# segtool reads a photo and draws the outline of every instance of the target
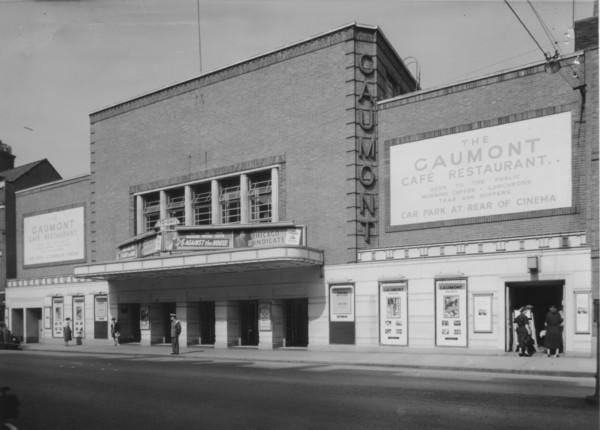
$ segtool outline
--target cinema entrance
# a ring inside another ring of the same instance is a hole
[[[283,346],[288,347],[306,347],[308,344],[308,298],[298,298],[296,299],[287,299],[283,301],[283,307],[285,331],[285,336]]]
[[[532,335],[539,351],[543,345],[543,340],[540,336],[540,332],[544,329],[544,324],[546,315],[552,305],[556,306],[563,317],[565,318],[563,306],[564,300],[564,280],[556,280],[554,281],[539,281],[506,283],[506,325],[507,329],[506,338],[506,351],[515,351],[517,342],[516,335],[516,326],[513,321],[523,307],[527,308],[526,314],[530,319],[530,323],[532,330]],[[563,333],[563,346],[564,344],[564,331]]]

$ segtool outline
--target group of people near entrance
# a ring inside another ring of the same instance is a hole
[[[548,357],[558,357],[563,348],[562,334],[563,320],[562,316],[555,305],[551,305],[544,321],[544,327],[540,332],[540,337],[542,340],[542,345],[545,349]],[[516,351],[519,356],[532,356],[536,351],[536,346],[535,329],[533,321],[532,305],[528,305],[520,308],[519,313],[514,320],[516,326],[517,344]]]
[[[181,325],[180,321],[176,319],[176,314],[172,313],[170,315],[171,322],[170,327],[170,332],[172,347],[171,355],[179,355],[179,343],[178,339],[181,332]],[[120,331],[121,333],[120,323],[113,316],[111,326],[111,336],[113,339],[115,347],[119,345]]]

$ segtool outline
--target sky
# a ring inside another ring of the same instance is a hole
[[[553,53],[557,46],[563,56],[573,52],[572,21],[593,15],[593,0],[543,1],[509,0],[512,6],[540,45],[540,49],[504,1],[361,0],[0,0],[0,140],[11,146],[16,166],[47,158],[65,179],[89,173],[89,114],[98,110],[153,91],[297,42],[353,22],[379,26],[402,58],[417,59],[423,90],[544,60],[544,52]],[[416,74],[414,60],[407,59],[410,70]],[[535,11],[552,37],[548,37]]]

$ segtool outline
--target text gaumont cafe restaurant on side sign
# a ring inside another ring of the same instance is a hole
[[[541,345],[540,331],[544,329],[544,319],[551,305],[557,306],[565,319],[563,346],[564,351],[592,352],[592,278],[591,249],[586,218],[591,213],[583,184],[591,171],[591,164],[584,156],[592,143],[584,140],[578,120],[582,97],[557,76],[551,75],[539,67],[530,71],[531,90],[549,83],[563,87],[568,95],[559,105],[553,96],[539,98],[540,106],[531,106],[525,93],[510,102],[524,107],[507,116],[508,102],[503,104],[501,95],[515,84],[498,77],[472,82],[470,86],[460,86],[404,95],[379,104],[378,121],[382,155],[385,193],[380,203],[384,219],[379,230],[377,248],[358,252],[357,296],[367,289],[377,292],[377,329],[380,344],[425,347],[437,346],[514,351],[516,346],[514,318],[520,308],[529,304],[537,343]],[[474,103],[484,91],[499,103],[494,105]],[[435,128],[430,119],[443,117],[444,128]],[[464,117],[474,121],[465,124]]]

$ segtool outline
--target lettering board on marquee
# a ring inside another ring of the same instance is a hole
[[[467,347],[467,279],[445,279],[445,280],[435,280],[436,310],[436,345],[441,346],[450,346]]]
[[[380,284],[380,341],[382,345],[400,345],[404,346],[408,345],[408,330],[407,281],[400,281],[402,282],[386,283]]]
[[[389,149],[390,176],[389,189],[390,206],[389,221],[390,227],[422,223],[571,207],[572,203],[572,149],[571,112],[547,116],[411,142],[392,145]]]

